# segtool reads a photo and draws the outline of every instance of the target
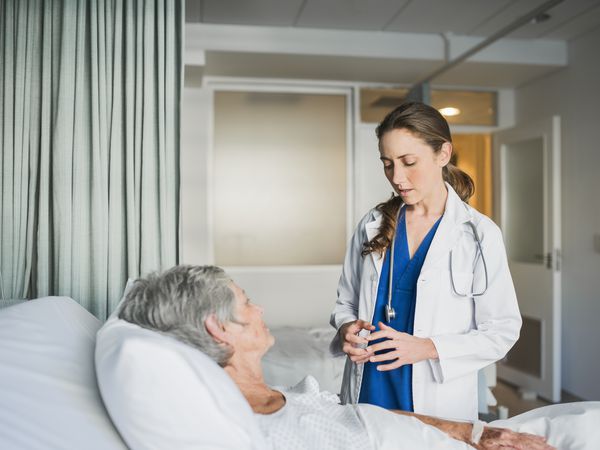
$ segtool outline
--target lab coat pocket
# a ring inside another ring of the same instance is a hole
[[[450,280],[452,291],[453,297],[466,299],[471,297],[472,292],[473,278],[473,274],[468,272],[454,272],[450,274]]]
[[[452,273],[448,273],[449,290],[446,295],[439,312],[440,321],[438,322],[439,334],[446,333],[463,333],[472,328],[472,324],[474,309],[474,303],[470,296],[472,292],[473,274],[468,272],[455,271]]]

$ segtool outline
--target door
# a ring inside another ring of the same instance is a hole
[[[520,339],[498,367],[498,377],[553,402],[560,401],[561,323],[560,164],[560,118],[556,116],[549,119],[499,132],[494,135],[495,217],[503,231],[511,273],[513,278],[523,320]]]

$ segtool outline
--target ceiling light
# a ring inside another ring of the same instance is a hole
[[[458,108],[452,107],[445,107],[438,110],[443,115],[448,117],[455,116],[459,115],[461,112]]]

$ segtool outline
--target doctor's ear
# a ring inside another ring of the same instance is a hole
[[[453,152],[453,147],[452,143],[448,142],[444,142],[441,147],[437,155],[437,162],[440,167],[445,167],[449,163],[450,163]]]

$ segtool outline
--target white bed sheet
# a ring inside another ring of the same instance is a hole
[[[596,450],[600,448],[600,401],[590,401],[552,405],[536,409],[505,420],[498,420],[490,423],[490,426],[503,427],[517,431],[530,433],[545,436],[550,444],[561,450]]]
[[[373,447],[379,450],[429,450],[433,449],[456,450],[465,450],[473,448],[462,442],[453,439],[436,428],[426,425],[414,417],[396,414],[379,407],[367,404],[358,404],[357,409],[358,414],[366,429]]]
[[[490,426],[507,428],[521,432],[525,432],[546,437],[549,444],[560,450],[595,450],[599,448],[600,438],[600,402],[580,402],[567,404],[552,405],[534,410],[506,420],[490,422]],[[368,405],[360,404],[358,411],[374,446],[381,450],[399,450],[403,449],[424,450],[441,448],[450,450],[473,448],[465,444],[449,438],[445,435],[413,418],[391,414],[383,409]]]

